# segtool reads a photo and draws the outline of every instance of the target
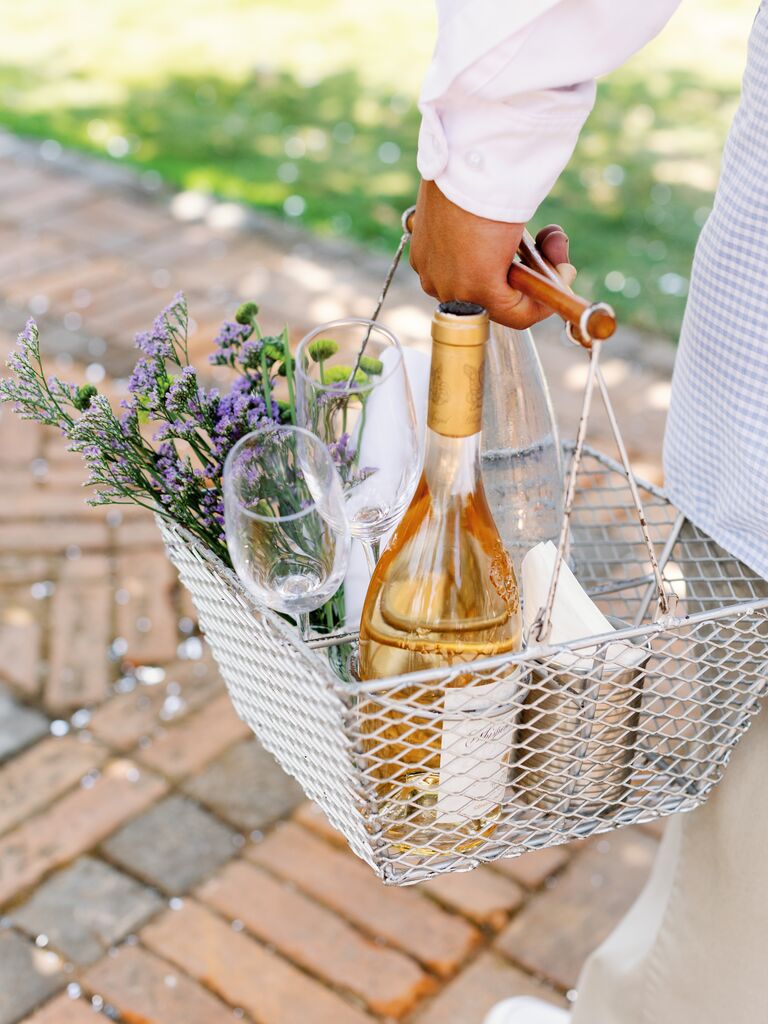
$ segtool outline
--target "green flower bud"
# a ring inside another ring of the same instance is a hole
[[[310,343],[306,348],[311,358],[316,362],[323,361],[331,357],[338,352],[339,348],[338,343],[331,339],[323,338],[319,338]]]
[[[255,302],[249,301],[242,304],[236,312],[235,317],[236,322],[242,325],[250,325],[259,313],[259,307]]]
[[[85,384],[77,388],[72,401],[75,408],[82,412],[89,408],[91,401],[98,393],[97,388],[92,384]]]
[[[295,369],[295,359],[291,356],[287,356],[281,364],[278,370],[278,376],[285,377],[287,376],[287,363],[290,362],[291,369]]]
[[[334,384],[343,382],[349,380],[352,374],[352,367],[347,365],[338,365],[328,369],[325,374],[325,380],[327,384]],[[364,384],[368,379],[366,374],[358,369],[355,374],[354,384]]]
[[[277,362],[283,358],[284,354],[282,343],[279,342],[275,343],[271,342],[265,340],[263,351],[268,361],[271,363]]]
[[[381,374],[384,368],[381,360],[369,356],[363,355],[360,359],[359,364],[360,368],[367,374],[373,376],[377,376]]]

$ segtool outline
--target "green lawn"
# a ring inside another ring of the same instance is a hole
[[[0,123],[24,135],[46,138],[159,172],[172,185],[215,192],[297,220],[321,233],[351,236],[380,247],[391,247],[398,235],[400,210],[411,203],[416,190],[415,154],[418,120],[415,99],[434,37],[432,1],[272,0],[68,0],[0,0]],[[572,258],[582,267],[579,288],[611,299],[627,320],[674,335],[679,325],[695,237],[710,205],[725,133],[736,104],[747,36],[757,0],[699,0],[680,12],[658,41],[601,84],[599,101],[576,155],[536,221],[561,220],[572,236]]]

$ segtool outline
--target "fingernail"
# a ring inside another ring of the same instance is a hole
[[[555,270],[569,287],[573,282],[577,275],[577,268],[569,263],[565,262],[557,265]]]

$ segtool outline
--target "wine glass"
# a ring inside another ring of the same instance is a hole
[[[346,318],[324,324],[311,331],[299,344],[296,359],[296,395],[298,422],[329,445],[343,483],[350,533],[362,542],[371,574],[378,559],[381,540],[398,522],[409,502],[418,481],[420,457],[416,416],[400,343],[391,331],[376,321],[363,318]]]
[[[323,605],[337,592],[346,572],[350,541],[340,477],[326,445],[316,436],[301,428],[273,424],[249,433],[234,446],[225,461],[223,477],[226,541],[235,569],[248,590],[267,606],[295,617],[303,640],[309,636],[309,612]]]

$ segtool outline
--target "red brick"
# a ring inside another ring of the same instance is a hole
[[[49,737],[16,757],[0,769],[0,834],[7,831],[60,796],[73,786],[88,772],[100,767],[106,759],[108,753],[97,743],[84,741],[74,734],[59,738]]]
[[[132,549],[156,549],[160,551],[165,551],[160,533],[152,515],[148,512],[144,512],[140,517],[126,517],[115,532],[115,541],[119,550]]]
[[[300,806],[293,814],[293,819],[301,825],[334,845],[346,849],[348,845],[344,835],[332,825],[322,810],[314,803],[307,801]]]
[[[46,295],[53,306],[59,305],[69,309],[75,292],[80,289],[88,289],[93,294],[100,288],[125,278],[128,266],[122,261],[111,257],[102,257],[92,258],[84,257],[34,275],[34,287],[36,292]],[[27,278],[16,281],[11,281],[5,291],[8,301],[22,303],[29,299],[30,284]]]
[[[180,686],[180,696],[185,706],[175,717],[174,721],[181,721],[185,715],[207,703],[221,690],[221,683],[215,671],[207,661],[176,662],[166,667],[164,681],[155,685],[139,685],[131,692],[115,696],[95,711],[91,721],[91,731],[114,749],[124,752],[131,750],[139,740],[152,735],[162,723],[160,716],[167,694],[168,685],[175,682]]]
[[[0,409],[0,460],[3,465],[21,465],[28,466],[30,462],[41,454],[43,441],[43,435],[42,428],[32,421],[24,420],[14,412],[10,405],[2,405]],[[5,370],[3,366],[1,375],[5,375]]]
[[[569,857],[568,847],[562,846],[556,846],[523,854],[517,857],[502,859],[493,862],[493,869],[518,882],[530,889],[537,889],[549,878],[559,871],[568,863]]]
[[[414,1024],[479,1024],[491,1008],[499,1001],[515,996],[534,996],[558,1005],[564,1005],[561,997],[489,952],[485,952],[444,989],[422,1013],[416,1015]]]
[[[125,1024],[232,1024],[232,1011],[197,983],[175,970],[171,964],[137,947],[123,946],[114,957],[107,957],[85,974],[83,981],[89,990],[99,995],[118,1010]]]
[[[107,694],[112,672],[108,657],[108,649],[112,636],[113,589],[111,584],[109,562],[104,556],[91,555],[66,564],[53,595],[51,610],[51,649],[45,696],[45,705],[58,713],[103,700]]]
[[[92,246],[112,251],[130,242],[160,234],[173,225],[158,206],[143,204],[106,193],[75,210],[65,212],[47,221],[46,230],[51,235],[60,235],[66,244],[75,243],[75,247]]]
[[[231,918],[239,918],[256,937],[269,944],[302,967],[326,981],[358,996],[375,1012],[398,1017],[406,1012],[425,994],[433,988],[433,982],[417,965],[401,954],[369,942],[339,918],[257,868],[242,862],[234,862],[198,890],[200,898]]]
[[[0,905],[39,882],[44,875],[94,846],[121,824],[145,808],[165,792],[165,784],[156,777],[142,770],[136,779],[132,774],[136,767],[129,761],[112,762],[92,787],[79,789],[61,799],[54,807],[27,820],[0,840]]]
[[[371,1018],[310,978],[303,972],[243,934],[235,931],[207,908],[191,900],[185,900],[182,909],[167,913],[144,929],[142,939],[146,946],[173,961],[178,967],[203,983],[230,1004],[241,1007],[259,1024],[370,1024]]]
[[[247,857],[288,880],[313,897],[362,928],[370,930],[391,944],[412,955],[437,974],[447,976],[453,973],[479,942],[479,933],[466,921],[447,913],[412,888],[386,888],[367,866],[349,854],[336,850],[293,823],[279,825],[263,842],[248,848]]]
[[[29,227],[38,222],[47,215],[78,207],[83,201],[94,196],[94,187],[89,182],[75,177],[64,177],[50,175],[47,179],[45,186],[16,197],[13,203],[3,204],[3,219],[9,222]]]
[[[111,289],[100,292],[97,304],[84,311],[84,329],[90,334],[112,338],[125,339],[125,348],[136,333],[149,327],[167,298],[153,292],[148,283],[132,275],[128,281],[121,282]]]
[[[446,873],[429,880],[420,886],[420,890],[432,896],[446,906],[481,925],[498,932],[506,923],[509,916],[521,906],[524,898],[522,888],[514,882],[500,876],[483,865],[471,871]]]
[[[23,553],[0,553],[0,579],[5,587],[22,586],[26,589],[35,582],[53,578],[58,571],[56,559],[30,556]]]
[[[128,642],[127,658],[138,664],[164,663],[175,659],[177,644],[177,617],[171,600],[176,580],[176,575],[163,551],[159,550],[155,553],[137,553],[117,559],[117,588],[126,599],[117,605],[117,634]]]
[[[67,995],[61,995],[45,1005],[32,1016],[26,1018],[22,1024],[95,1024],[93,1007],[82,999],[73,1000]]]
[[[5,489],[0,495],[0,520],[6,522],[36,520],[42,521],[81,520],[94,523],[104,520],[106,513],[105,509],[87,505],[87,500],[92,493],[82,489],[79,481],[76,490],[62,484],[58,479],[53,483],[50,478],[45,484],[36,483],[28,472],[12,474],[5,482]]]
[[[19,239],[18,234],[11,235],[10,245],[0,248],[0,288],[6,280],[14,280],[25,274],[33,276],[37,271],[61,264],[72,258],[71,249],[60,240],[49,238],[39,238]]]
[[[18,592],[6,592],[5,600],[0,591],[0,676],[29,698],[35,696],[39,688],[40,649],[42,632],[37,613],[38,609],[26,590],[23,594]]]
[[[222,694],[201,711],[153,740],[138,756],[152,768],[172,778],[177,780],[202,769],[205,765],[238,741],[250,736],[250,729],[235,713],[228,695]]]
[[[51,519],[43,526],[35,522],[0,523],[0,552],[28,552],[33,555],[52,554],[64,554],[69,547],[76,546],[85,551],[107,551],[109,544],[109,535],[105,523],[99,520],[89,521],[55,520]]]
[[[589,843],[547,890],[532,900],[513,920],[497,941],[497,948],[527,970],[547,979],[566,990],[574,987],[581,967],[588,954],[605,939],[631,905],[648,876],[656,849],[656,842],[636,829],[624,829]]]

